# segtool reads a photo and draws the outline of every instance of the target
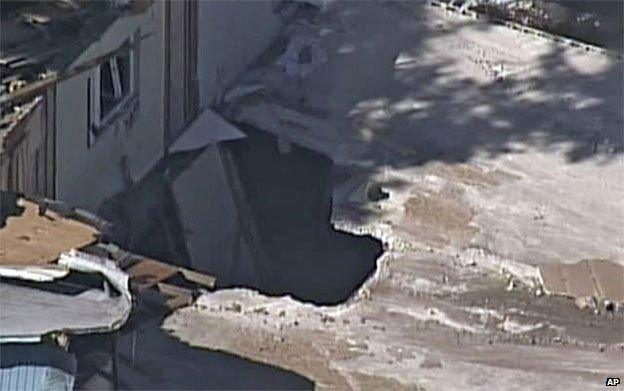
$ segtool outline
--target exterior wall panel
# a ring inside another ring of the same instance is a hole
[[[268,47],[282,26],[282,21],[274,11],[274,1],[242,1],[198,1],[198,49],[197,70],[199,85],[199,107],[205,107],[210,106],[219,100],[224,91],[236,78],[242,74],[249,65],[262,51]]]
[[[53,102],[47,94],[42,96],[32,110],[11,132],[5,141],[0,170],[0,183],[3,189],[17,191],[27,195],[53,198],[54,194],[53,188],[55,167],[46,160],[46,156],[52,153],[51,147],[48,143],[49,139],[54,132],[48,120],[50,110],[53,110]]]
[[[125,189],[129,184],[142,178],[164,154],[164,127],[162,114],[163,106],[163,13],[165,2],[155,2],[145,13],[124,17],[116,21],[98,41],[91,46],[74,62],[74,66],[85,63],[119,47],[127,40],[136,34],[140,40],[138,47],[138,67],[137,98],[120,118],[102,130],[94,142],[89,143],[87,84],[93,72],[84,72],[58,84],[56,92],[56,162],[58,171],[57,194],[58,198],[73,205],[95,211],[103,200]]]

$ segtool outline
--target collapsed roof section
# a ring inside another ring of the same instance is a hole
[[[166,304],[171,308],[189,304],[201,290],[214,287],[214,278],[183,268],[129,253],[112,244],[104,242],[109,224],[88,212],[46,199],[28,199],[14,193],[1,191],[0,201],[0,278],[0,343],[26,343],[39,342],[43,336],[59,333],[80,334],[113,331],[122,326],[131,314],[133,295],[146,289],[155,288],[167,298]]]
[[[0,50],[0,141],[28,115],[39,101],[38,97],[45,88],[61,79],[64,73],[81,53],[101,36],[117,18],[131,11],[143,11],[150,2],[146,1],[112,1],[56,0],[22,1],[10,0],[3,2],[0,12],[1,31]]]
[[[0,276],[18,278],[39,281],[47,281],[66,275],[69,270],[55,263],[62,253],[73,248],[80,248],[97,242],[100,231],[97,226],[103,227],[103,223],[92,217],[87,212],[77,209],[67,209],[63,211],[57,208],[58,204],[42,201],[38,203],[24,198],[20,198],[14,193],[2,192],[2,218],[0,224],[0,241],[3,245],[0,249]],[[80,215],[91,220],[91,224],[77,220]]]
[[[0,333],[1,342],[38,341],[41,336],[55,332],[60,332],[82,334],[96,332],[107,332],[117,329],[123,325],[129,317],[132,306],[132,300],[129,288],[129,276],[118,268],[113,262],[91,255],[72,250],[71,252],[62,254],[59,262],[70,270],[86,273],[97,273],[104,277],[104,289],[86,289],[77,294],[68,294],[53,292],[42,283],[35,286],[22,286],[15,284],[0,284],[0,302],[2,307]],[[109,286],[113,286],[118,294],[110,294]]]

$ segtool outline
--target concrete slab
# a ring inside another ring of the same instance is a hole
[[[574,264],[550,264],[539,267],[545,288],[550,293],[573,297],[594,297],[600,299],[605,299],[620,303],[624,303],[624,268],[622,265],[607,261],[597,260],[584,260]]]
[[[549,296],[536,297],[527,291],[506,291],[494,271],[486,279],[477,266],[458,267],[448,258],[430,252],[386,253],[380,260],[377,272],[347,304],[323,307],[297,301],[289,297],[270,297],[243,289],[221,290],[201,296],[194,305],[177,311],[164,321],[164,329],[193,346],[232,352],[255,361],[277,365],[303,375],[314,381],[316,389],[384,389],[403,390],[426,389],[508,389],[517,390],[553,388],[578,389],[601,389],[607,376],[622,376],[622,313],[611,316],[597,316],[589,311],[580,312],[569,299]]]

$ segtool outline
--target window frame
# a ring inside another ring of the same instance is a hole
[[[88,80],[87,96],[88,100],[87,108],[88,134],[88,147],[92,146],[99,135],[114,122],[117,117],[131,107],[131,101],[137,97],[138,93],[139,63],[139,49],[138,40],[140,39],[138,30],[134,34],[124,41],[120,47],[126,45],[130,46],[128,50],[129,63],[128,72],[129,80],[127,92],[124,92],[120,77],[119,68],[117,61],[119,54],[112,56],[93,68]],[[112,82],[115,94],[121,93],[122,97],[106,114],[102,115],[101,108],[101,102],[102,94],[101,81],[102,67],[110,67]]]

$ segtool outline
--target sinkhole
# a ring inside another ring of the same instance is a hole
[[[345,301],[375,271],[376,259],[382,254],[382,244],[371,236],[357,236],[333,229],[330,220],[332,204],[332,162],[322,155],[305,148],[282,142],[272,135],[247,126],[242,128],[247,135],[246,139],[225,143],[224,147],[230,152],[249,207],[248,211],[257,228],[268,266],[256,269],[262,286],[256,287],[265,294],[274,295],[289,294],[298,299],[319,304],[335,304]],[[235,278],[229,283],[236,286]]]

